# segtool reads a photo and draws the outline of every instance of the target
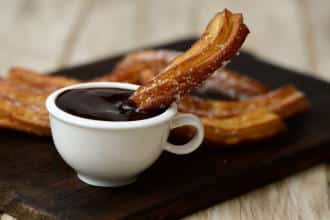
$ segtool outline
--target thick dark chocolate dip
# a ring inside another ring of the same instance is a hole
[[[56,105],[61,109],[66,112],[79,117],[96,120],[109,121],[128,121],[141,120],[156,116],[164,112],[166,109],[161,109],[154,111],[142,111],[138,110],[134,105],[128,102],[128,99],[133,92],[132,90],[123,89],[115,88],[86,88],[84,89],[76,89],[68,90],[59,95],[56,100]]]

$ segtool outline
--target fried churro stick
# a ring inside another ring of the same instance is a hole
[[[247,76],[241,74],[235,71],[229,70],[217,70],[212,75],[203,85],[199,90],[206,91],[211,91],[229,97],[229,98],[242,100],[256,96],[264,94],[268,92],[268,88],[262,83],[257,80]]]
[[[110,74],[106,74],[106,75],[95,79],[94,81],[103,81],[126,82],[136,84],[144,84],[141,81],[141,75],[144,71],[148,71],[151,75],[147,76],[151,78],[160,72],[164,68],[176,57],[180,54],[179,52],[167,50],[143,50],[145,51],[140,51],[132,53],[124,57]],[[147,80],[144,76],[143,81]]]
[[[280,117],[273,113],[267,110],[263,109],[255,109],[255,110],[239,115],[235,117],[226,119],[202,118],[201,119],[204,125],[205,133],[205,140],[211,142],[219,144],[225,144],[229,145],[242,143],[247,142],[259,141],[276,135],[281,132],[285,130],[286,127]]]
[[[49,94],[43,90],[37,90],[33,88],[28,87],[24,85],[18,85],[17,83],[6,80],[2,80],[0,83],[0,112],[5,116],[7,115],[10,120],[11,121],[19,123],[28,127],[32,127],[36,129],[40,128],[41,133],[43,133],[43,130],[49,130],[48,113],[44,105],[46,99]]]
[[[21,122],[16,120],[12,118],[7,114],[3,112],[2,113],[0,109],[0,126],[1,128],[5,128],[22,131],[29,133],[30,133],[41,136],[50,136],[51,132],[49,127],[46,128],[32,125],[30,124]]]
[[[50,135],[48,115],[44,107],[44,102],[49,92],[34,85],[36,84],[28,84],[24,83],[23,85],[3,79],[0,82],[0,126],[10,128],[40,135]],[[266,110],[256,109],[252,110],[243,105],[235,107],[244,109],[239,114],[231,118],[221,119],[217,119],[212,116],[211,118],[204,115],[201,119],[205,127],[206,133],[205,140],[211,142],[225,145],[229,145],[241,143],[248,141],[256,141],[267,138],[282,131],[284,126],[279,117]],[[298,112],[291,109],[297,105],[290,102],[282,101],[280,107],[281,111],[281,115],[287,117]],[[269,97],[273,97],[273,102],[275,97],[280,100],[291,95],[285,94],[292,94],[295,88],[288,87],[288,89],[280,89],[281,92],[275,91],[273,95],[268,94]],[[43,84],[43,80],[50,84],[55,83],[50,87],[59,86],[52,80],[52,76],[48,76],[47,79],[40,80],[39,83]],[[192,131],[187,128],[181,128],[186,136]],[[267,100],[258,106],[267,106]],[[211,109],[207,109],[204,104],[202,110],[208,111]],[[250,103],[249,106],[256,105]],[[292,100],[296,100],[294,97]]]
[[[187,51],[173,60],[164,70],[149,82],[139,88],[129,99],[141,109],[157,109],[168,106],[173,102],[177,100],[182,96],[186,95],[203,82],[216,70],[224,65],[230,59],[235,55],[241,46],[249,32],[247,27],[243,22],[243,18],[241,14],[233,14],[228,10],[224,10],[223,12],[216,14],[207,27],[201,38]]]
[[[195,97],[190,96],[183,98],[179,104],[179,110],[183,112],[187,112],[195,114],[202,117],[216,118],[220,118],[229,117],[241,114],[245,112],[250,111],[257,108],[265,108],[277,114],[282,118],[285,119],[294,115],[301,112],[306,111],[308,107],[308,103],[306,98],[303,93],[295,88],[294,86],[289,85],[280,88],[276,90],[270,92],[264,95],[257,96],[253,98],[243,101],[229,101],[207,100]]]
[[[15,67],[10,69],[8,77],[9,80],[18,84],[27,86],[48,92],[51,92],[63,87],[75,84],[80,82],[79,80],[73,79],[67,77],[55,76],[50,76],[19,67]]]
[[[259,108],[249,112],[246,112],[231,118],[223,118],[219,119],[203,117],[200,118],[204,126],[205,135],[204,138],[204,142],[208,144],[217,144],[217,148],[221,148],[248,142],[257,142],[272,137],[282,132],[287,128],[279,116],[265,109]],[[195,133],[194,127],[184,126],[171,131],[170,141],[184,143],[193,137]]]
[[[128,54],[121,60],[111,73],[95,79],[93,81],[106,81],[125,82],[144,85],[160,72],[176,57],[183,53],[171,50],[148,50],[144,51],[139,51]],[[243,99],[266,93],[268,91],[267,87],[257,80],[234,71],[221,68],[215,71],[211,76],[199,89],[201,91],[209,91],[234,99]]]

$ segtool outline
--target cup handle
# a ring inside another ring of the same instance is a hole
[[[169,152],[182,155],[183,154],[188,154],[192,152],[198,148],[201,144],[203,140],[204,136],[204,128],[199,118],[191,114],[179,114],[173,118],[169,129],[173,129],[177,127],[188,125],[192,126],[196,128],[196,132],[193,138],[187,143],[183,145],[175,145],[168,142],[165,143],[164,149]]]

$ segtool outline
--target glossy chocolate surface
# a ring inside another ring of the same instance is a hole
[[[128,99],[133,92],[132,90],[123,89],[115,88],[85,88],[83,89],[76,89],[68,90],[59,95],[56,100],[56,105],[61,109],[66,112],[79,117],[96,120],[109,121],[128,121],[141,120],[156,116],[164,112],[166,109],[162,109],[154,111],[141,111],[128,102]]]

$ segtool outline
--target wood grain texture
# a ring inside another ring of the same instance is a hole
[[[22,65],[39,70],[45,70],[92,60],[129,49],[200,32],[213,12],[224,7],[243,11],[252,31],[246,44],[247,49],[270,61],[293,68],[307,71],[311,70],[324,79],[330,79],[330,42],[330,12],[330,2],[325,0],[307,1],[309,0],[279,1],[245,0],[233,1],[218,0],[190,1],[160,0],[118,1],[86,1],[71,0],[69,1],[31,0],[0,1],[0,44],[1,48],[0,57],[0,74],[4,74],[8,67],[15,65]],[[325,200],[318,190],[322,191],[322,195],[328,195],[329,190],[325,189],[324,175],[327,175],[323,166],[306,172],[307,178],[303,175],[298,175],[258,191],[219,205],[193,217],[190,219],[255,219],[256,214],[260,219],[269,219],[269,214],[275,219],[297,219],[300,212],[299,219],[321,219],[325,217],[330,218],[328,205],[329,201],[324,202],[325,206],[318,202]],[[300,196],[288,190],[288,183],[294,182],[300,184],[291,184],[291,190],[299,186]],[[79,15],[84,9],[87,19],[80,24],[76,19],[82,19]],[[70,33],[77,24],[81,26],[76,33]],[[280,214],[285,209],[291,214],[284,217]],[[286,204],[286,208],[278,203],[278,199]],[[330,168],[328,168],[328,182],[330,182]],[[319,211],[309,213],[311,207]],[[263,202],[269,202],[269,206],[263,207]],[[308,214],[301,209],[307,206]],[[312,185],[304,183],[309,182],[315,179]],[[83,8],[90,4],[89,10]],[[306,20],[309,26],[305,24]]]
[[[267,219],[292,219],[325,220],[329,218],[330,214],[327,205],[328,195],[325,193],[327,186],[326,187],[325,165],[319,166],[274,184],[268,186],[256,191],[211,208],[205,211],[202,211],[191,216],[184,218],[184,220],[195,220],[199,219],[208,220],[214,220],[223,219],[227,220],[246,219],[262,220]]]
[[[317,0],[313,1],[303,0],[302,3],[302,8],[305,16],[308,18],[307,23],[306,39],[307,39],[310,49],[310,58],[314,63],[312,71],[316,73],[318,77],[328,80],[330,80],[330,1]]]
[[[12,0],[10,1],[1,1],[0,4],[0,44],[1,48],[0,59],[0,71],[3,75],[8,68],[14,65],[20,65],[43,71],[53,69],[57,67],[57,63],[67,36],[74,23],[75,16],[80,9],[79,0],[73,0],[69,1],[61,0],[57,1],[43,0]]]
[[[0,220],[14,220],[17,219],[7,214],[4,214],[2,215]]]
[[[80,32],[76,33],[77,37],[71,52],[71,56],[66,61],[66,65],[71,65],[101,58],[106,56],[106,55],[118,53],[119,51],[126,50],[133,48],[140,44],[140,39],[143,39],[138,35],[141,25],[139,19],[144,14],[138,14],[138,11],[142,6],[139,1],[121,0],[123,1],[112,1],[102,0],[100,1],[95,1],[89,11],[89,16]]]

